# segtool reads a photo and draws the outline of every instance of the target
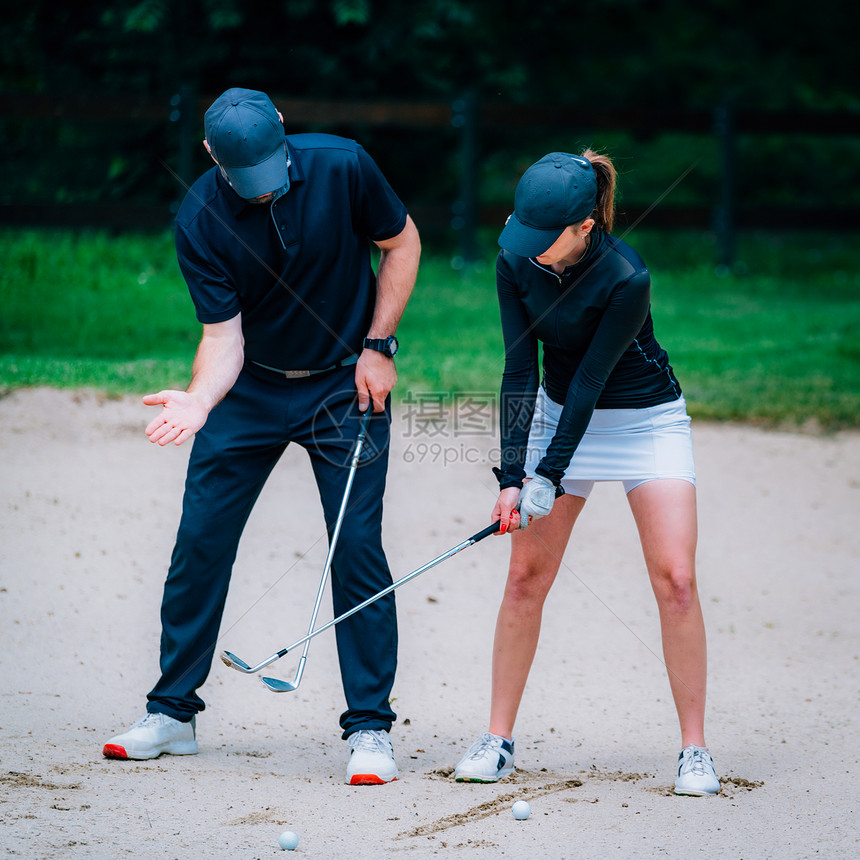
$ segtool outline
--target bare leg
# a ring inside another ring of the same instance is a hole
[[[543,604],[557,573],[573,526],[585,503],[583,498],[566,494],[556,501],[551,514],[534,522],[527,529],[513,533],[510,566],[504,596],[498,615],[495,633],[493,657],[491,712],[489,732],[511,739],[519,706],[539,639]]]
[[[663,651],[672,692],[680,724],[682,747],[690,745],[705,746],[704,729],[707,665],[705,629],[698,594],[695,571],[695,558],[697,539],[696,491],[694,485],[682,480],[656,480],[639,485],[628,494],[628,500],[639,531],[643,551],[652,586],[658,605],[662,633]]]

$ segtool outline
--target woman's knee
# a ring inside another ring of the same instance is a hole
[[[662,610],[666,610],[679,614],[684,614],[694,609],[697,603],[697,591],[694,567],[687,562],[668,562],[652,573],[652,580],[655,594]]]
[[[554,581],[558,567],[550,568],[538,565],[527,559],[518,560],[512,559],[509,570],[505,591],[505,600],[514,603],[543,603]]]

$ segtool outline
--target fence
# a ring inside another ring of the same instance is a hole
[[[592,109],[566,113],[553,106],[483,103],[471,92],[452,102],[331,101],[283,98],[272,93],[273,100],[289,120],[290,131],[331,127],[398,127],[417,130],[452,130],[458,137],[458,195],[451,207],[410,207],[420,223],[447,223],[458,235],[462,255],[467,261],[476,257],[478,227],[483,224],[501,224],[511,205],[491,206],[481,199],[478,161],[483,139],[519,129],[537,128],[618,130],[641,136],[678,132],[709,137],[717,142],[719,176],[713,198],[694,206],[625,207],[620,220],[627,227],[646,217],[649,228],[693,227],[712,230],[716,236],[717,263],[730,266],[734,259],[737,231],[740,227],[805,228],[811,223],[826,229],[860,229],[860,208],[805,209],[783,206],[748,208],[737,198],[738,140],[745,135],[810,135],[860,139],[860,113],[771,113],[736,111],[728,107],[698,111],[610,110]],[[0,116],[17,120],[90,122],[112,120],[163,123],[174,131],[177,142],[172,166],[182,187],[194,178],[195,154],[199,148],[201,116],[215,96],[198,94],[190,87],[185,87],[167,100],[93,96],[61,99],[46,95],[0,94]],[[176,200],[161,204],[0,202],[0,225],[82,226],[149,229],[169,226]]]

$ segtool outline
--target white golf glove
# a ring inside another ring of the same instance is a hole
[[[546,516],[551,512],[556,496],[556,488],[550,480],[540,475],[536,475],[533,479],[525,483],[520,493],[517,507],[520,513],[520,529],[526,529],[530,518],[536,519]]]

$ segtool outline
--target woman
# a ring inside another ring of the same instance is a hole
[[[514,722],[538,642],[543,604],[557,573],[573,527],[595,481],[622,480],[637,527],[660,617],[665,662],[680,724],[681,744],[675,794],[715,795],[721,787],[705,744],[706,638],[695,578],[697,527],[695,477],[689,420],[681,391],[665,352],[654,338],[650,307],[650,276],[642,260],[627,244],[612,236],[616,174],[610,159],[588,150],[579,156],[554,151],[530,167],[517,185],[514,210],[498,239],[497,284],[506,356],[502,385],[500,488],[492,519],[512,535],[510,569],[495,632],[490,730],[479,737],[456,767],[457,781],[494,782],[514,771]],[[544,345],[543,378],[538,385],[538,341]]]

